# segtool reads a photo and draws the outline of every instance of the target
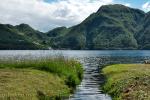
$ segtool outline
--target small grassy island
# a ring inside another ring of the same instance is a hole
[[[150,100],[150,64],[119,64],[115,65],[112,65],[108,66],[102,70],[103,74],[105,75],[107,79],[106,82],[103,87],[104,92],[106,92],[110,94],[113,98],[115,100]]]
[[[0,60],[0,100],[49,100],[61,100],[61,99],[69,96],[70,94],[74,89],[80,82],[82,78],[83,69],[80,63],[74,60],[70,60],[60,57],[62,58],[46,58],[29,60],[25,59],[19,60],[10,59],[4,60]]]

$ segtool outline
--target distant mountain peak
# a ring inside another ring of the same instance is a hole
[[[120,12],[130,12],[132,10],[140,12],[144,14],[145,14],[145,12],[139,9],[133,8],[120,4],[111,4],[109,5],[105,5],[101,6],[97,12],[103,12],[110,13],[115,11]]]
[[[22,23],[22,24],[14,26],[21,31],[26,31],[24,30],[29,31],[34,31],[34,29],[30,26],[27,24]]]
[[[27,24],[21,23],[23,24],[17,25],[16,24],[17,27],[28,28],[33,28]]]
[[[104,5],[99,8],[108,7],[121,7],[130,8],[126,6],[121,4],[111,4],[107,5]]]

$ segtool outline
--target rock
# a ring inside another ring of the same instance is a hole
[[[145,60],[144,63],[146,64],[150,64],[150,60]]]

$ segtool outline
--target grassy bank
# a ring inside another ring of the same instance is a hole
[[[10,59],[4,60],[0,60],[0,83],[2,83],[0,86],[0,97],[10,98],[14,98],[16,100],[17,98],[26,100],[30,100],[27,98],[31,96],[31,97],[36,100],[36,98],[40,99],[43,98],[60,99],[61,97],[68,96],[72,90],[81,82],[83,70],[81,64],[74,60],[71,60],[65,59],[62,57],[58,57],[60,58],[56,58],[50,59],[52,58],[46,58],[30,60],[25,59],[19,60]]]
[[[148,64],[117,64],[119,65],[114,65],[108,66],[102,70],[103,74],[105,75],[107,79],[106,82],[103,87],[104,92],[106,92],[110,94],[113,98],[115,100],[150,100],[150,65]]]

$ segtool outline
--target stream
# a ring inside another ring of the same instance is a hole
[[[84,67],[84,75],[83,79],[81,83],[77,88],[74,95],[69,99],[72,100],[111,100],[111,97],[109,95],[102,93],[102,91],[100,89],[100,84],[103,83],[103,79],[104,78],[100,77],[99,67],[100,67],[99,65],[100,59],[91,57],[92,58],[84,58],[81,60],[80,60]]]

